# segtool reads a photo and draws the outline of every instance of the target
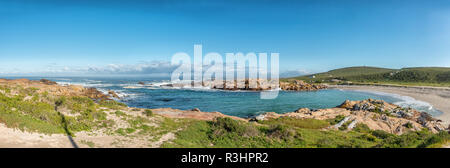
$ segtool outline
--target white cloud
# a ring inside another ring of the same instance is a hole
[[[162,77],[170,77],[171,73],[179,66],[173,65],[168,61],[152,61],[150,62],[142,62],[135,64],[110,64],[102,66],[73,66],[61,65],[54,63],[49,64],[38,70],[30,71],[24,71],[17,68],[12,69],[9,71],[1,70],[0,74],[4,75],[17,76],[25,75],[40,76],[52,75],[57,76],[79,76],[114,75],[142,75]],[[280,74],[280,77],[291,77],[304,75],[311,74],[311,72],[304,70],[288,70],[290,71],[285,71]],[[244,68],[240,68],[236,69],[237,72],[244,71],[249,71],[249,67]],[[203,72],[213,67],[210,65],[203,65]],[[268,71],[257,68],[260,74],[269,73],[270,71]],[[229,71],[225,65],[224,64],[223,70]]]
[[[52,63],[45,66],[36,70],[30,71],[26,71],[15,68],[8,71],[6,70],[1,71],[0,74],[13,75],[92,75],[123,75],[127,74],[136,75],[148,75],[155,74],[159,76],[163,75],[167,76],[178,66],[171,65],[170,62],[164,61],[154,61],[150,62],[144,62],[136,64],[110,64],[103,66],[73,66],[59,65],[55,63]]]

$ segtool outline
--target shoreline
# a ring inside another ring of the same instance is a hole
[[[441,120],[444,125],[450,125],[450,88],[426,87],[422,87],[418,86],[412,87],[389,86],[381,85],[329,85],[329,89],[357,90],[366,91],[373,91],[389,93],[404,96],[408,96],[420,101],[423,101],[431,104],[433,107],[442,112],[441,115],[435,117]]]

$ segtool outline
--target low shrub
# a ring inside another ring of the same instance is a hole
[[[292,129],[287,126],[278,124],[279,125],[270,125],[268,130],[267,131],[267,135],[271,138],[275,138],[281,140],[285,140],[287,141],[292,140],[295,138],[296,134],[295,130]]]
[[[218,136],[225,135],[223,134],[229,133],[233,133],[237,134],[241,136],[249,137],[258,135],[260,133],[258,129],[251,125],[250,124],[239,121],[229,118],[223,117],[219,117],[221,118],[216,118],[216,120],[212,122],[211,127],[212,125],[213,135]]]
[[[114,112],[115,115],[121,117],[119,116],[124,116],[127,115],[123,112],[119,110],[118,110]]]
[[[326,120],[308,119],[299,119],[288,117],[282,117],[280,118],[267,120],[263,121],[260,121],[261,124],[265,124],[270,125],[279,124],[286,125],[298,128],[316,129],[320,129],[325,128],[329,126],[329,122],[325,121]]]
[[[148,109],[147,109],[142,113],[145,115],[148,117],[154,116],[153,115],[153,114],[152,110]]]
[[[450,142],[450,135],[449,133],[445,131],[442,131],[437,134],[434,134],[432,135],[428,138],[421,144],[417,147],[423,148],[430,147],[436,147],[440,148],[441,147],[447,143]]]
[[[364,133],[370,133],[371,130],[370,129],[366,124],[358,123],[353,129],[353,131]]]
[[[117,110],[118,109],[122,108],[123,107],[127,107],[127,105],[123,103],[118,102],[113,100],[101,100],[97,103],[101,106]]]
[[[394,136],[394,135],[382,130],[374,130],[370,132],[372,133],[371,134],[376,137],[381,139],[385,139],[389,137]]]
[[[342,115],[338,115],[333,119],[326,120],[331,124],[329,125],[334,125],[338,123],[344,119],[346,117]]]

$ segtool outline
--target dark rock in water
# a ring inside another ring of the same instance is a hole
[[[56,82],[45,79],[41,79],[40,82],[41,82],[48,85],[57,85],[57,83]]]
[[[193,111],[200,112],[202,111],[198,108],[195,108],[190,111]]]
[[[139,82],[138,83],[138,84],[143,85],[145,85],[145,83],[141,81]]]

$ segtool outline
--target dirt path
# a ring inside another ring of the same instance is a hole
[[[15,129],[8,128],[3,124],[0,123],[0,147],[3,148],[13,147],[16,148],[31,148],[29,147],[38,148],[71,148],[73,147],[69,140],[67,136],[59,134],[60,135],[49,135],[34,133],[23,132],[19,130]]]

